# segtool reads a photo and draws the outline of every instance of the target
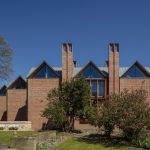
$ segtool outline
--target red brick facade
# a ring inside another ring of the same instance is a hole
[[[8,86],[7,93],[6,95],[0,96],[0,113],[1,121],[6,119],[6,111],[7,113],[7,121],[23,121],[27,120],[32,122],[32,129],[39,129],[43,128],[48,121],[47,119],[41,116],[42,112],[46,106],[47,102],[47,96],[49,91],[54,88],[58,87],[60,82],[68,80],[75,77],[80,72],[86,68],[84,67],[77,67],[73,62],[73,52],[71,43],[63,43],[62,46],[62,67],[53,67],[49,66],[45,61],[39,66],[31,70],[27,78],[27,81],[20,77],[18,78]],[[146,75],[146,77],[126,77],[122,76],[131,68],[129,67],[119,67],[119,45],[116,43],[111,43],[109,46],[108,61],[105,67],[95,67],[102,76],[104,76],[103,81],[105,81],[104,88],[104,96],[96,94],[96,98],[97,102],[105,99],[105,95],[112,93],[118,93],[124,89],[132,89],[143,88],[148,91],[148,100],[150,104],[150,68],[146,68],[139,64],[142,73]],[[75,128],[87,129],[88,128],[92,129],[93,127],[87,124],[82,123],[78,120],[75,120]],[[97,79],[97,86],[99,90],[98,84],[101,79]],[[88,67],[88,64],[85,66]],[[88,63],[91,64],[93,63]]]
[[[148,99],[147,99],[150,104],[150,78],[142,79],[136,78],[138,79],[132,79],[120,78],[120,91],[122,91],[124,89],[133,90],[131,89],[135,90],[133,89],[138,89],[142,88],[146,90],[148,93]]]
[[[109,73],[109,93],[119,93],[119,48],[118,44],[114,43],[111,43],[109,46],[109,63],[108,67]]]
[[[32,123],[32,127],[35,129],[40,129],[46,124],[48,120],[42,117],[41,116],[42,112],[46,106],[47,102],[47,97],[48,93],[51,89],[56,88],[59,86],[59,79],[28,79],[28,105],[27,103],[28,109],[28,121],[31,121]]]
[[[6,121],[7,119],[7,117],[6,112],[7,114],[6,109],[7,111],[6,106],[6,96],[0,96],[0,121]]]
[[[7,120],[10,121],[23,121],[27,120],[27,109],[26,105],[27,101],[27,90],[25,89],[8,89],[7,92]]]
[[[72,78],[74,66],[73,61],[73,56],[72,52],[73,54],[72,50],[73,52],[72,48],[72,44],[70,43],[65,43],[63,44],[62,45],[62,81],[69,80]]]

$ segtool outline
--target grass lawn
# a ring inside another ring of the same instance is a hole
[[[73,140],[68,140],[62,144],[57,147],[56,150],[127,150],[127,148],[121,147],[106,147],[100,144],[91,144],[86,142],[80,141],[79,141],[72,139]]]
[[[10,142],[12,136],[13,138],[14,135],[14,131],[4,131],[0,131],[0,144],[6,144]],[[18,137],[28,136],[32,135],[36,133],[35,131],[15,131],[16,132]]]

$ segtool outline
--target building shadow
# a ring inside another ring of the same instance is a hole
[[[92,134],[88,135],[82,136],[76,139],[79,141],[84,142],[90,144],[98,144],[102,145],[106,147],[118,147],[130,145],[130,143],[129,143],[122,137],[114,136],[108,137],[104,135],[98,134]]]
[[[26,114],[27,108],[25,104],[23,107],[19,108],[17,114],[15,118],[15,121],[27,121],[27,114],[26,116],[27,112]]]
[[[4,112],[2,116],[1,121],[7,121],[7,111],[4,111]]]

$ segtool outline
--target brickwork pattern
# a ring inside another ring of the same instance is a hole
[[[119,93],[119,53],[118,44],[114,43],[112,44],[110,44],[109,55],[109,68],[108,66],[109,74],[109,94],[114,93]]]
[[[42,117],[41,116],[42,112],[46,106],[47,102],[47,100],[48,92],[52,89],[57,88],[59,85],[59,79],[28,79],[28,121],[31,121],[32,123],[32,128],[35,129],[40,129],[46,124],[48,120],[46,118]]]
[[[27,119],[26,104],[27,100],[27,90],[25,89],[8,89],[7,104],[7,120],[10,121],[26,121]]]
[[[144,79],[136,78],[132,79],[134,78],[130,79],[124,78],[120,78],[120,91],[122,91],[124,89],[132,90],[133,88],[133,90],[142,88],[146,90],[147,90],[148,94],[148,99],[147,99],[150,105],[150,78]]]
[[[0,121],[6,121],[7,117],[6,110],[6,96],[0,96]]]
[[[64,43],[62,46],[62,81],[70,80],[72,78],[74,65],[73,60],[73,59],[72,44],[68,43]]]

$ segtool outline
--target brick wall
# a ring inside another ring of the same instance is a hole
[[[136,78],[138,79],[133,78],[135,79],[131,78],[133,79],[121,78],[120,79],[120,91],[121,91],[126,88],[127,89],[131,90],[134,89],[132,90],[142,88],[148,91],[148,101],[150,104],[150,78],[144,79]]]
[[[65,81],[67,77],[67,45],[66,44],[62,44],[62,80]]]
[[[6,106],[6,96],[0,96],[0,121],[6,121],[7,119]]]
[[[109,74],[109,94],[112,93],[118,93],[119,91],[119,45],[116,43],[111,43],[109,46],[109,68],[108,66]]]
[[[62,46],[62,81],[69,80],[72,78],[74,65],[73,63],[73,59],[72,44],[70,43],[64,43]]]
[[[41,117],[42,112],[46,106],[47,102],[47,97],[48,93],[50,90],[59,86],[59,79],[28,79],[28,120],[32,122],[32,128],[35,129],[40,129],[44,126],[43,125],[47,123],[47,119],[43,117]]]
[[[114,51],[114,82],[115,80],[114,85],[114,91],[115,93],[119,93],[119,50],[117,47]]]
[[[26,105],[27,95],[27,90],[25,89],[8,89],[7,102],[7,120],[10,121],[26,121],[27,119]]]
[[[109,65],[108,69],[109,75],[109,87],[108,85],[109,89],[109,93],[113,93],[114,91],[114,77],[113,70],[114,72],[113,65],[113,54],[112,50],[109,50]]]

